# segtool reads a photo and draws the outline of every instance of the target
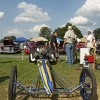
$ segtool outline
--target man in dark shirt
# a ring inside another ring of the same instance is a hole
[[[55,57],[57,62],[60,62],[59,58],[59,55],[57,45],[57,39],[56,41],[57,33],[55,32],[53,32],[53,37],[52,35],[50,46],[51,44],[51,49],[53,50],[54,54]],[[57,53],[58,55],[58,56],[56,55]]]

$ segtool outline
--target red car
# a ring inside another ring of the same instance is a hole
[[[65,54],[66,52],[65,53],[65,48],[63,48],[63,42],[65,41],[60,41],[60,45],[58,46],[58,50],[59,54]]]
[[[59,54],[65,54],[66,52],[65,51],[65,47],[64,49],[62,45],[61,47],[58,47],[58,50]]]
[[[80,42],[79,44],[78,42],[77,49],[79,52],[80,50],[80,48],[84,48],[85,46],[85,42]]]
[[[28,43],[26,48],[25,49],[25,53],[28,54],[30,53],[30,49],[33,48],[37,48],[37,42],[31,42],[29,43]]]

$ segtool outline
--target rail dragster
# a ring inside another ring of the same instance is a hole
[[[79,77],[79,81],[77,85],[66,77],[55,71],[54,70],[51,62],[55,61],[54,60],[53,52],[52,54],[45,45],[41,45],[33,52],[35,53],[31,52],[30,56],[29,54],[29,59],[32,61],[36,61],[38,68],[38,72],[39,72],[36,76],[32,83],[29,87],[26,87],[17,80],[17,66],[14,66],[12,67],[9,81],[8,92],[8,99],[11,100],[15,100],[16,98],[17,90],[16,92],[17,87],[20,87],[25,90],[29,93],[36,94],[40,95],[45,94],[50,98],[51,96],[51,99],[54,94],[69,94],[75,91],[75,90],[79,90],[83,100],[96,100],[97,87],[96,80],[95,76],[91,70],[91,69],[84,67],[81,72]],[[43,86],[42,88],[39,87],[40,79],[41,79]],[[58,88],[54,85],[55,83],[56,82],[59,86]],[[72,86],[71,88],[69,85],[70,83]]]

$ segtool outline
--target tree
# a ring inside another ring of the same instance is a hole
[[[0,42],[3,42],[4,39],[9,39],[13,40],[17,38],[14,36],[5,36],[4,38],[0,40]]]
[[[72,26],[74,31],[78,38],[83,38],[83,35],[79,29],[74,25]]]
[[[46,39],[50,40],[52,33],[51,35],[52,30],[50,28],[46,27],[42,27],[40,30],[40,32],[39,36],[45,37]]]
[[[63,38],[66,31],[67,31],[68,27],[68,26],[72,26],[73,29],[75,33],[78,37],[78,38],[82,38],[83,36],[81,32],[76,26],[71,24],[72,23],[67,23],[64,27],[60,28],[60,27],[54,30],[58,33],[58,37],[61,38]]]
[[[98,28],[94,30],[93,33],[93,34],[96,39],[100,39],[100,28]]]
[[[17,38],[14,36],[5,36],[4,39],[9,39],[13,40]]]

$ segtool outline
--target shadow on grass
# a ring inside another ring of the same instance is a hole
[[[54,62],[50,62],[51,65],[56,65],[57,63],[55,60]]]
[[[62,61],[60,62],[67,61],[62,59],[59,61]]]
[[[0,77],[0,83],[5,81],[6,80],[10,78],[10,76],[2,76],[4,77]]]
[[[11,63],[13,61],[6,61],[4,62],[0,62],[1,63]]]
[[[74,64],[78,64],[80,61],[80,59],[76,59],[75,61],[74,59]]]
[[[17,61],[3,61],[5,62],[0,62],[1,64],[8,63],[15,62],[19,62]]]
[[[56,62],[56,61],[50,63],[51,65],[55,65],[63,62],[67,60],[60,59],[60,62]]]

